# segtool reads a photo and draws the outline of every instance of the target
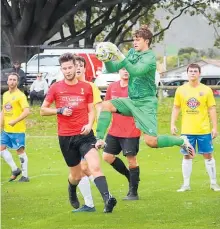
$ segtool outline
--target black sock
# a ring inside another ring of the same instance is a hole
[[[138,187],[138,185],[140,180],[139,175],[140,177],[140,170],[138,165],[136,168],[131,168],[129,169],[130,173],[130,186],[135,192],[136,194]]]
[[[70,183],[69,179],[68,182],[70,184],[71,188],[72,191],[76,192],[76,189],[78,184],[74,184]]]
[[[101,194],[104,201],[105,203],[109,198],[109,194],[108,187],[107,183],[106,178],[105,176],[99,176],[101,177],[96,177],[94,180],[94,182],[96,185],[100,193]]]
[[[116,157],[112,164],[111,164],[114,169],[123,175],[128,179],[128,183],[130,180],[130,176],[129,171],[123,162],[120,158]]]

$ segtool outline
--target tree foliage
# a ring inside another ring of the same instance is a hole
[[[204,14],[212,24],[217,22],[216,16],[206,13],[208,8],[212,2],[218,2],[218,0],[208,0],[204,1],[198,0],[187,1],[183,0],[121,0],[10,0],[1,0],[1,20],[2,32],[6,38],[8,45],[11,49],[12,58],[24,58],[24,50],[16,46],[29,45],[39,45],[43,44],[56,34],[60,33],[60,38],[52,41],[48,45],[58,45],[67,46],[71,45],[78,46],[80,40],[84,39],[85,47],[92,47],[94,43],[98,40],[110,41],[116,43],[117,45],[131,41],[131,32],[138,22],[147,24],[153,29],[155,41],[161,40],[165,31],[170,28],[173,21],[184,13],[188,13],[192,16],[196,14]],[[155,11],[160,8],[165,10],[170,14],[167,17],[167,25],[162,27],[160,22],[155,16]],[[63,29],[65,25],[69,31],[69,35],[65,36]]]

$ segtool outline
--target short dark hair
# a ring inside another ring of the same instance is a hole
[[[12,72],[8,74],[8,79],[9,77],[9,76],[13,75],[17,76],[17,79],[18,81],[20,77],[18,76],[20,75],[15,72]]]
[[[147,40],[148,38],[149,42],[149,46],[151,44],[153,36],[152,32],[150,31],[147,25],[143,25],[133,33],[133,37],[139,37],[145,39],[143,40]]]
[[[201,73],[201,68],[198,64],[194,63],[190,64],[189,64],[187,68],[187,74],[190,67],[191,68],[196,68],[200,71],[198,72]]]
[[[75,56],[75,60],[80,62],[84,63],[84,67],[86,67],[86,62],[84,57],[75,55],[74,58]]]
[[[60,65],[65,62],[72,61],[73,61],[74,66],[75,64],[75,58],[73,54],[71,53],[66,53],[62,54],[59,58],[59,61]]]

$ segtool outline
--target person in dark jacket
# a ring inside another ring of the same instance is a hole
[[[26,76],[25,72],[21,69],[21,65],[20,61],[17,60],[13,62],[13,72],[16,72],[19,76],[19,81],[18,88],[21,90],[25,89],[24,88],[24,86],[26,82]]]

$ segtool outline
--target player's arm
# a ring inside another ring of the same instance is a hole
[[[213,107],[209,107],[208,111],[209,111],[210,118],[212,123],[213,129],[215,129],[217,133],[217,115],[216,106],[211,106]]]
[[[88,124],[84,126],[83,127],[81,131],[82,136],[83,135],[85,135],[89,134],[92,128],[95,118],[95,109],[93,103],[88,103]]]
[[[209,90],[207,97],[207,102],[208,110],[211,122],[212,122],[212,137],[213,139],[217,137],[218,134],[217,129],[217,118],[216,103],[213,93],[213,92],[210,87]]]
[[[69,107],[55,108],[51,108],[50,106],[51,104],[52,103],[46,100],[45,99],[40,109],[40,115],[43,116],[50,116],[59,114],[62,115],[67,116],[71,116],[73,111],[71,110],[73,109],[67,108]]]
[[[40,109],[40,115],[43,116],[48,116],[57,115],[57,110],[56,108],[52,108],[50,107],[51,103],[46,100],[45,99]]]
[[[0,125],[2,131],[4,127],[4,111],[2,110],[0,114],[0,123],[1,121]]]
[[[93,98],[93,102],[95,107],[96,113],[96,118],[98,119],[99,116],[101,111],[102,105],[102,101],[100,93],[100,91],[97,86],[93,83],[92,86]]]
[[[139,77],[142,76],[146,76],[148,72],[153,71],[156,69],[156,61],[154,56],[142,56],[144,57],[137,62],[138,63],[133,64],[126,58],[122,61],[121,65],[126,68],[126,69],[129,73],[131,75]]]
[[[174,105],[172,110],[171,119],[171,133],[174,135],[176,135],[177,131],[176,125],[176,121],[178,118],[179,113],[180,111],[180,107],[179,107],[175,105]]]
[[[180,93],[178,89],[177,88],[174,99],[174,103],[171,116],[171,133],[174,135],[176,135],[177,132],[176,123],[177,120],[180,112],[181,106]]]
[[[13,126],[17,123],[21,121],[27,117],[30,113],[30,111],[29,107],[25,107],[27,108],[23,108],[23,110],[21,114],[16,119],[12,120],[8,123],[10,126]]]
[[[94,124],[95,116],[95,111],[93,103],[89,103],[88,106],[88,115],[89,123],[88,123],[91,127],[92,129],[93,122]]]

